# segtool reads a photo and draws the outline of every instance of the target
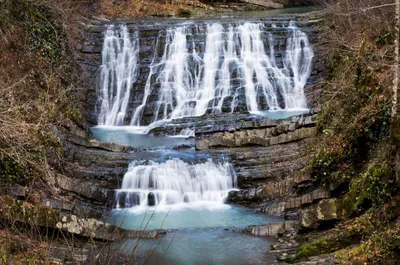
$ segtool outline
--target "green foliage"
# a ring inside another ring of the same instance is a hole
[[[345,262],[345,264],[356,264],[355,262],[362,264],[399,264],[399,260],[396,252],[400,246],[400,223],[397,219],[399,215],[398,198],[392,198],[394,199],[379,209],[375,209],[371,210],[359,217],[341,224],[335,229],[342,231],[345,235],[349,233],[357,233],[362,236],[361,242],[336,252],[334,256]]]
[[[75,121],[78,121],[82,119],[82,116],[80,108],[75,106],[71,106],[71,107],[67,109],[66,113],[67,117]]]
[[[393,28],[391,28],[389,29],[378,36],[376,37],[375,41],[376,45],[381,46],[389,45],[393,44],[393,43],[395,39],[395,29]]]
[[[340,165],[340,163],[339,165],[341,155],[340,151],[337,150],[333,148],[324,147],[323,149],[322,147],[314,157],[312,163],[312,172],[311,172],[313,177],[321,180],[325,179],[330,176],[333,172],[335,172],[339,169]]]
[[[29,32],[29,45],[31,49],[39,53],[40,56],[44,59],[50,61],[53,66],[60,62],[66,55],[66,50],[63,45],[65,42],[65,34],[63,34],[62,26],[54,16],[53,11],[47,6],[34,3],[28,0],[22,0],[22,7],[25,12],[20,15]]]
[[[339,183],[348,182],[354,177],[358,179],[363,179],[369,177],[369,181],[377,181],[377,172],[363,175],[365,162],[371,160],[376,154],[375,149],[383,140],[387,140],[390,132],[391,119],[390,98],[383,94],[381,86],[374,73],[368,69],[363,69],[357,64],[353,64],[353,73],[351,86],[347,87],[346,93],[335,98],[325,103],[322,114],[319,117],[317,125],[318,130],[324,141],[320,146],[313,159],[311,169],[312,176],[324,182],[335,183],[338,187]],[[373,182],[376,187],[371,187],[367,192],[375,192],[371,197],[377,198],[377,189],[382,187],[378,183]],[[333,62],[341,61],[334,56]],[[386,171],[384,172],[390,175],[390,172]],[[390,152],[390,148],[386,151]]]
[[[25,168],[14,161],[10,159],[6,158],[2,158],[4,159],[0,159],[0,183],[4,184],[11,183],[21,183],[29,179],[32,175],[32,169],[30,168]]]
[[[390,176],[390,165],[388,165],[386,161],[377,161],[369,164],[364,172],[360,173],[355,177],[351,179],[349,190],[344,199],[344,203],[347,215],[352,215],[355,211],[356,213],[363,212],[372,206],[376,207],[383,204],[387,200],[391,190],[391,183],[388,182],[388,176]]]
[[[23,258],[21,261],[28,265],[34,265],[39,263],[44,260],[45,256],[44,253],[34,253],[28,257]]]

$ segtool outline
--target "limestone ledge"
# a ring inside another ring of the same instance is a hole
[[[271,215],[277,215],[279,216],[284,215],[288,212],[297,210],[304,206],[317,202],[324,199],[329,198],[329,194],[325,189],[320,188],[311,192],[298,196],[286,199],[282,201],[276,202],[272,202],[268,205],[262,208],[262,212]]]
[[[140,231],[127,230],[114,225],[102,222],[102,221],[90,218],[79,218],[75,215],[63,215],[60,211],[43,207],[39,205],[32,204],[22,200],[15,199],[9,196],[0,196],[0,219],[12,222],[16,221],[32,225],[57,229],[74,234],[99,240],[114,241],[123,237],[138,238],[155,238],[166,234],[166,231],[161,229],[160,230]]]
[[[114,200],[115,195],[114,194],[114,190],[100,187],[97,185],[92,185],[91,183],[81,179],[70,178],[60,174],[56,175],[56,181],[58,185],[62,190],[72,192],[78,195],[95,201],[100,202],[107,204],[112,204]]]
[[[132,147],[113,143],[102,142],[95,139],[91,139],[89,140],[86,138],[70,134],[70,135],[66,136],[66,140],[76,145],[85,147],[90,148],[100,149],[112,152],[127,152],[136,150]]]
[[[297,233],[298,229],[298,221],[284,221],[286,222],[278,223],[274,223],[263,225],[252,225],[247,227],[242,230],[243,233],[249,234],[257,236],[276,236],[281,235],[288,232],[293,232]]]
[[[263,208],[263,211],[272,214],[277,214],[279,215],[284,213],[286,209],[298,208],[303,204],[311,203],[313,201],[321,198],[325,198],[329,196],[328,192],[323,189],[318,189],[305,193],[298,193],[298,189],[295,189],[296,186],[304,185],[303,183],[309,182],[310,180],[309,176],[303,174],[287,175],[284,179],[263,181],[257,187],[230,192],[228,198],[229,201],[237,203],[244,204],[256,201],[263,201],[284,200],[279,203],[285,207],[279,206],[274,202]],[[314,189],[312,185],[310,185],[310,189]],[[302,194],[304,195],[297,195]]]
[[[233,148],[249,146],[264,146],[264,147],[287,143],[300,140],[307,138],[311,138],[315,137],[316,131],[317,114],[296,116],[288,119],[280,120],[273,120],[267,119],[260,122],[255,122],[251,121],[242,123],[219,126],[198,128],[196,131],[196,149],[200,150],[204,149],[223,148]]]

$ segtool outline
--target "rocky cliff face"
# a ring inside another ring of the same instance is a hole
[[[299,209],[303,206],[328,197],[327,191],[315,187],[313,181],[304,171],[313,152],[312,148],[316,132],[317,113],[318,108],[311,113],[280,120],[261,119],[257,118],[231,121],[227,124],[222,124],[210,121],[209,127],[196,128],[196,148],[212,152],[228,154],[237,174],[240,191],[230,192],[229,200],[235,203],[251,205],[266,213],[294,218],[298,217]]]

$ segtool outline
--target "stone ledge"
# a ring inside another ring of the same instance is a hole
[[[94,185],[81,179],[70,178],[60,174],[57,174],[56,181],[59,187],[63,190],[68,191],[87,198],[92,200],[108,204],[111,204],[114,200],[114,190],[99,187]]]
[[[83,218],[79,218],[75,215],[63,215],[60,211],[43,207],[39,205],[34,205],[25,201],[13,199],[9,196],[0,196],[0,219],[14,222],[16,221],[32,225],[57,229],[73,234],[95,239],[99,240],[114,241],[124,237],[137,238],[155,238],[166,234],[166,230],[160,229],[156,230],[142,231],[128,230],[91,218],[87,219]]]
[[[218,148],[232,148],[250,146],[264,146],[264,147],[298,141],[307,138],[313,138],[316,134],[316,128],[312,127],[307,127],[291,130],[290,126],[280,127],[278,126],[272,129],[267,128],[265,129],[242,130],[237,132],[218,132],[218,133],[196,136],[196,149],[200,150]]]
[[[266,207],[261,210],[267,214],[282,216],[287,212],[300,209],[301,207],[306,205],[311,204],[324,199],[329,198],[329,194],[325,189],[320,188],[306,194],[292,198],[286,199],[285,201],[277,202],[273,202]]]
[[[243,229],[242,232],[248,234],[258,236],[276,236],[284,234],[286,232],[296,232],[297,234],[298,228],[298,222],[296,221],[284,221],[286,222],[278,223],[273,223],[265,225],[251,226],[249,226]]]
[[[95,139],[91,139],[89,140],[85,138],[80,137],[73,135],[68,135],[66,138],[67,141],[79,146],[83,146],[83,147],[100,149],[112,152],[127,152],[137,150],[134,148],[129,146],[121,145],[113,143],[102,142]]]
[[[247,129],[252,129],[277,128],[273,133],[276,135],[284,132],[293,131],[298,128],[305,127],[311,127],[315,126],[317,119],[317,114],[321,110],[317,108],[310,111],[310,113],[301,115],[294,116],[284,119],[276,120],[265,117],[261,117],[257,118],[247,116],[239,115],[235,115],[235,117],[225,117],[223,116],[214,120],[213,121],[211,117],[211,126],[206,124],[210,124],[210,119],[208,119],[206,123],[203,124],[202,121],[198,121],[195,127],[197,127],[196,131],[196,135],[201,134],[206,134],[220,132],[234,132],[238,130]],[[191,122],[191,119],[187,119],[183,118],[184,119],[173,120],[178,124]]]

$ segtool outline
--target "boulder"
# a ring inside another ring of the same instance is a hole
[[[343,211],[341,200],[335,198],[323,199],[316,204],[310,206],[301,210],[300,217],[301,228],[314,228],[318,227],[319,223],[329,221],[334,221],[342,219],[342,209]]]
[[[342,210],[343,210],[341,201],[340,200],[335,198],[330,198],[332,199],[324,199],[320,201],[317,205],[316,210],[316,215],[318,220],[321,221],[327,221],[341,219],[342,217]]]
[[[154,206],[156,205],[156,201],[155,194],[151,192],[148,194],[148,206]]]
[[[247,189],[236,191],[230,191],[228,194],[228,202],[232,202],[241,204],[245,204],[254,202],[258,202],[262,200],[263,198],[262,189],[260,188],[253,188],[251,189]]]
[[[315,205],[314,205],[312,206],[311,206],[301,210],[300,215],[300,224],[301,228],[312,229],[310,228],[315,228],[316,224],[317,224],[316,209]]]

